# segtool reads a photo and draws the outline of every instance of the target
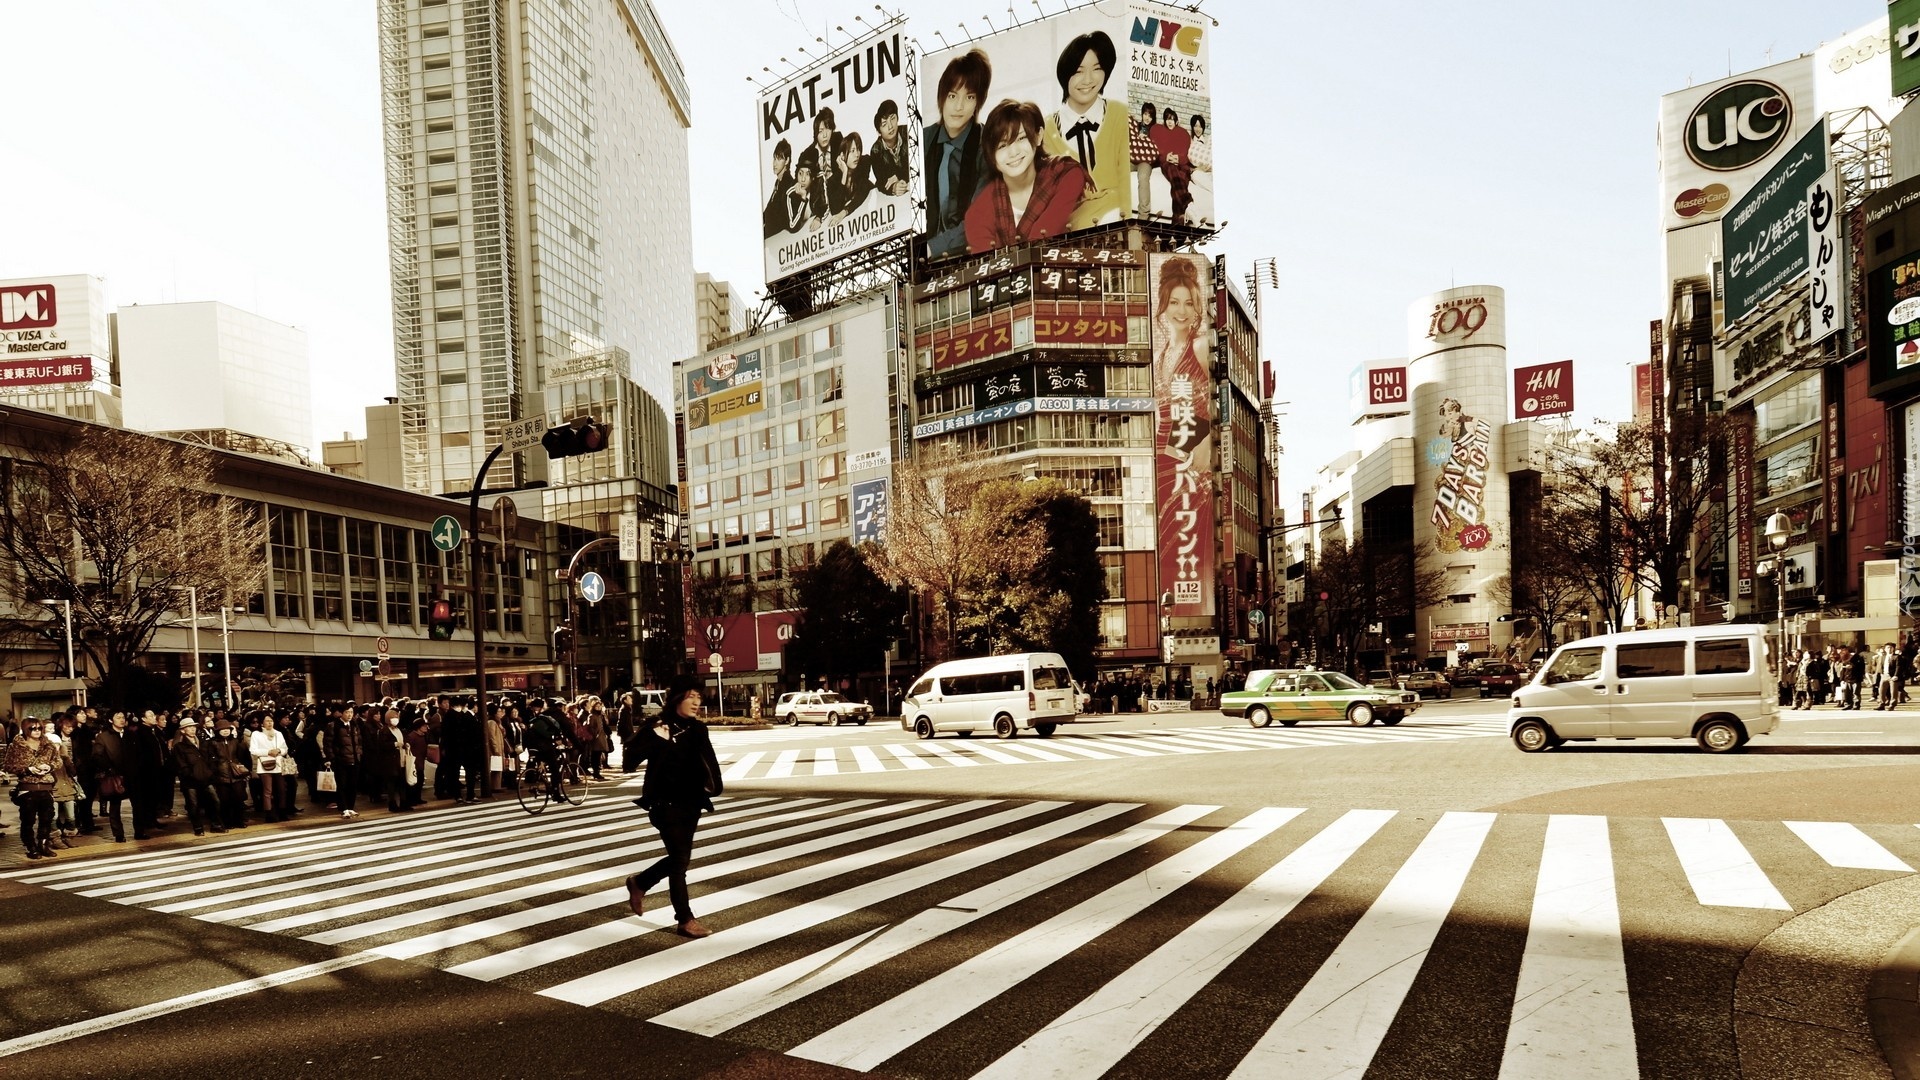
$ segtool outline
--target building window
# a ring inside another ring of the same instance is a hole
[[[812,426],[808,419],[803,417],[787,423],[782,426],[782,435],[783,443],[788,447],[797,447],[807,442],[811,436]]]
[[[463,353],[465,349],[465,340],[445,340],[437,343],[437,351],[442,354],[455,353]]]
[[[414,531],[403,527],[387,525],[381,527],[382,556],[386,581],[386,615],[389,626],[413,626],[413,611],[415,604],[413,573]]]
[[[845,453],[836,453],[822,456],[817,461],[818,477],[819,483],[823,486],[840,482],[845,466]]]
[[[721,493],[723,503],[735,503],[741,500],[742,479],[739,475],[723,477],[721,481]]]
[[[780,388],[781,400],[782,405],[798,402],[805,394],[806,377],[801,376],[783,381]]]
[[[340,519],[331,515],[308,512],[308,537],[314,621],[344,621],[344,572]]]
[[[829,404],[842,399],[842,368],[838,364],[828,370],[816,372],[814,376],[814,391],[819,404]]]
[[[458,432],[443,432],[441,436],[441,444],[443,448],[449,448],[466,447],[471,445],[470,433],[463,431]]]
[[[749,569],[749,555],[739,555],[726,557],[723,561],[725,565],[727,576],[733,580],[742,580],[747,576]]]
[[[442,323],[460,321],[464,315],[462,309],[445,309],[436,311],[436,321]]]
[[[846,519],[847,496],[824,497],[820,501],[820,519],[823,526],[835,525]]]
[[[786,490],[795,490],[805,487],[806,483],[807,470],[805,461],[797,461],[784,464],[785,486]]]
[[[431,254],[434,259],[456,258],[460,256],[461,252],[459,245],[445,245],[432,248]]]
[[[424,95],[424,101],[431,102],[450,100],[452,96],[452,91],[450,87],[441,87],[427,89]]]
[[[446,69],[450,67],[450,56],[432,56],[424,59],[422,64],[423,70],[435,70]]]
[[[1119,504],[1103,503],[1091,505],[1096,521],[1097,547],[1124,547],[1123,507]]]
[[[786,523],[786,531],[789,535],[804,534],[810,531],[809,516],[809,503],[801,502],[788,505],[785,509]]]
[[[780,550],[775,548],[756,552],[753,557],[756,576],[762,580],[777,577],[780,571]]]
[[[697,508],[704,508],[711,505],[711,485],[703,483],[692,485],[692,505]]]
[[[775,535],[776,523],[776,512],[773,508],[757,511],[753,515],[754,534],[756,538],[767,538]]]
[[[722,521],[723,530],[725,541],[730,544],[741,541],[744,537],[743,526],[743,517],[738,515],[725,517]]]
[[[426,128],[427,133],[447,133],[453,130],[453,121],[449,118],[442,118],[428,121]]]
[[[422,37],[428,39],[449,36],[449,26],[443,23],[423,28]],[[444,0],[423,0],[422,7],[431,6],[436,3],[444,2]]]
[[[457,213],[449,213],[432,215],[429,220],[430,227],[444,227],[455,226],[459,224],[459,217]]]
[[[429,188],[429,196],[447,196],[457,194],[457,183],[452,181],[431,184]]]
[[[767,496],[773,492],[775,470],[768,468],[755,471],[753,475],[753,492],[756,497]]]
[[[349,520],[347,524],[347,566],[348,570],[351,618],[356,622],[377,623],[380,618],[380,604],[378,574],[378,554],[375,537],[376,528],[372,522]]]
[[[786,562],[789,570],[798,570],[811,567],[814,563],[814,545],[810,542],[786,547]]]
[[[434,287],[436,291],[455,290],[461,289],[462,284],[462,279],[456,277],[454,278],[442,278],[434,280]]]
[[[300,542],[300,511],[279,507],[269,507],[270,551],[274,615],[278,618],[299,619],[303,617],[306,580],[304,557]]]
[[[1124,556],[1118,553],[1099,554],[1097,557],[1107,589],[1107,599],[1112,600],[1124,599],[1126,595],[1125,588]],[[1124,627],[1121,634],[1124,636]]]

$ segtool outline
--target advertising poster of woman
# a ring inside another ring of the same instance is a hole
[[[1156,410],[1156,477],[1160,589],[1171,594],[1173,616],[1208,616],[1214,613],[1214,534],[1212,477],[1213,391],[1209,370],[1213,305],[1211,264],[1203,255],[1168,253],[1150,256],[1148,291],[1152,314],[1151,339]]]

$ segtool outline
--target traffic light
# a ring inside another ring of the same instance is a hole
[[[565,425],[549,429],[541,441],[549,460],[594,453],[606,449],[610,441],[610,425],[596,422],[590,418],[579,418]]]
[[[442,598],[432,602],[428,619],[430,640],[439,641],[451,640],[454,632],[455,620],[451,602]]]

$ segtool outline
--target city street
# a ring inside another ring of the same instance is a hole
[[[626,912],[620,879],[660,852],[626,781],[597,786],[584,805],[531,818],[503,803],[195,841],[76,849],[54,865],[9,869],[0,885],[0,951],[31,960],[10,968],[0,1050],[23,1075],[439,1075],[447,1058],[513,1061],[500,1074],[604,1072],[607,1060],[646,1061],[649,1075],[840,1075],[841,1069],[905,1076],[1889,1077],[1867,1017],[1867,981],[1920,903],[1920,710],[1800,713],[1741,755],[1708,756],[1681,742],[1590,745],[1525,756],[1505,741],[1497,700],[1431,703],[1398,727],[1253,728],[1210,712],[1091,717],[1049,738],[917,740],[896,726],[716,731],[728,791],[696,843],[692,902],[714,937],[676,938],[661,889],[642,920]]]

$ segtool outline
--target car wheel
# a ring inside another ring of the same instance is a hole
[[[996,738],[1003,740],[1010,740],[1016,738],[1018,733],[1017,725],[1010,715],[1002,713],[994,718],[993,728]]]
[[[1041,737],[1046,738],[1051,737],[1055,732],[1057,726],[1053,723],[1040,723],[1034,725],[1034,729]]]
[[[926,740],[932,739],[936,733],[929,718],[923,716],[917,719],[914,726],[914,732],[919,739]]]
[[[826,726],[836,727],[840,726],[840,719],[837,713],[831,712],[827,716],[825,722]]]
[[[1537,753],[1548,749],[1555,745],[1554,736],[1550,729],[1539,720],[1526,720],[1514,726],[1511,737],[1518,750],[1529,753]]]
[[[1347,721],[1354,726],[1368,726],[1374,723],[1375,715],[1372,706],[1365,702],[1355,702],[1347,712]]]
[[[865,726],[868,721],[866,717],[862,717],[855,720],[856,726]]]
[[[1386,726],[1395,726],[1404,718],[1404,714],[1394,713],[1396,714],[1384,715],[1381,718],[1381,723]]]
[[[1270,726],[1272,722],[1272,716],[1266,708],[1256,706],[1247,713],[1247,719],[1251,726],[1264,728]]]
[[[1726,753],[1740,748],[1743,744],[1741,728],[1730,721],[1711,721],[1700,728],[1696,735],[1696,739],[1701,748],[1711,753]]]
[[[792,713],[788,713],[784,718],[782,722],[789,726],[797,726],[797,716]]]

